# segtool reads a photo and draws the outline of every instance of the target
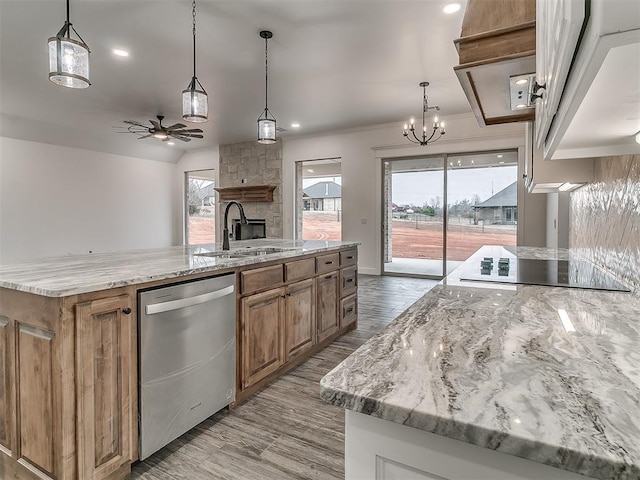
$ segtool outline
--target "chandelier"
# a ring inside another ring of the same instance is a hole
[[[265,40],[265,108],[261,115],[258,118],[258,142],[262,144],[272,144],[276,142],[276,118],[269,112],[267,99],[268,91],[268,40],[273,36],[272,32],[264,30],[259,33],[260,37]]]
[[[89,56],[90,52],[89,48],[72,25],[70,21],[69,8],[69,0],[66,0],[66,21],[56,36],[48,39],[49,61],[49,79],[55,84],[71,88],[86,88],[90,85],[89,76]],[[71,33],[72,29],[77,36],[79,40],[75,40],[71,38]]]
[[[426,87],[429,86],[429,82],[420,82],[419,86],[423,88],[422,130],[422,134],[419,138],[415,132],[415,119],[411,117],[409,124],[405,123],[402,135],[412,142],[420,145],[425,146],[436,141],[445,134],[445,127],[444,122],[439,122],[437,114],[433,119],[433,127],[428,130],[426,122],[426,116],[429,110],[439,111],[440,107],[436,105],[430,107],[428,103],[428,98],[426,94]],[[410,133],[413,137],[411,139]]]
[[[196,73],[196,0],[192,1],[192,23],[193,45],[193,76],[189,84],[187,89],[182,91],[182,97],[183,113],[182,117],[185,121],[197,123],[208,121],[208,99],[206,91],[197,78]]]

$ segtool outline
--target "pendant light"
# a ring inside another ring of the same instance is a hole
[[[276,142],[276,120],[270,112],[268,108],[268,39],[272,38],[273,35],[271,31],[261,31],[259,35],[265,40],[265,108],[261,115],[258,118],[258,142],[262,144],[272,144]]]
[[[196,73],[196,1],[192,0],[193,44],[193,76],[187,89],[182,91],[182,106],[183,115],[182,117],[185,121],[197,123],[208,121],[208,99],[207,94],[197,78]]]
[[[71,88],[86,88],[90,85],[89,76],[89,56],[90,52],[89,48],[70,22],[69,7],[69,0],[66,0],[66,21],[56,36],[48,39],[49,61],[49,79],[53,82],[59,85]],[[71,32],[72,30],[80,40],[71,39]]]

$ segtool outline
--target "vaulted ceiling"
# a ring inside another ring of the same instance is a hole
[[[464,7],[453,15],[441,11],[447,0],[198,0],[197,10],[198,77],[209,94],[210,122],[193,126],[203,127],[205,139],[170,147],[153,138],[139,140],[133,135],[116,133],[125,118],[145,122],[163,113],[167,125],[181,120],[181,91],[187,87],[192,73],[191,0],[71,0],[71,21],[91,49],[91,87],[79,91],[56,86],[48,80],[47,39],[55,34],[65,21],[65,0],[0,0],[0,135],[15,138],[174,162],[187,149],[211,148],[215,145],[255,139],[257,118],[264,107],[264,41],[257,35],[262,28],[272,30],[275,36],[269,42],[269,106],[288,137],[398,121],[398,129],[409,116],[420,114],[422,89],[417,84],[425,79],[432,83],[427,90],[431,104],[439,104],[443,116],[471,111],[452,69],[458,62],[453,40],[459,36]],[[112,48],[127,49],[131,54],[126,59],[112,55]],[[291,128],[291,122],[300,122],[300,129]]]

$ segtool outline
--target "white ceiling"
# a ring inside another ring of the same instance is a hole
[[[264,107],[264,42],[257,34],[262,29],[272,30],[275,36],[269,42],[269,106],[281,126],[290,130],[283,137],[395,122],[401,124],[409,117],[420,113],[422,92],[417,83],[424,80],[432,82],[427,91],[431,104],[439,104],[443,116],[471,111],[452,68],[458,63],[453,40],[459,37],[465,1],[460,11],[450,16],[441,11],[447,0],[199,0],[197,7],[198,77],[209,94],[210,122],[201,125],[206,138],[171,147],[152,138],[139,140],[133,135],[115,133],[125,119],[143,121],[164,113],[167,126],[181,120],[181,91],[187,87],[192,73],[191,0],[71,0],[71,21],[91,49],[91,87],[79,91],[56,86],[48,80],[47,39],[55,35],[64,23],[65,0],[0,0],[0,135],[22,139],[174,162],[187,149],[209,148],[219,144],[250,140],[256,137],[256,119]],[[115,57],[111,52],[114,47],[130,50],[129,58]],[[302,126],[293,132],[289,124],[299,122]]]

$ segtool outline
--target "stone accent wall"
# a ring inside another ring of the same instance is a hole
[[[383,259],[384,263],[392,262],[392,227],[391,229],[393,211],[392,202],[392,175],[390,163],[391,162],[385,161],[384,164],[383,183],[384,181],[383,190],[383,197],[387,203],[385,210],[384,219],[383,252],[384,252]]]
[[[266,232],[267,238],[283,238],[282,167],[282,161],[283,155],[282,142],[279,138],[276,143],[271,145],[265,145],[252,141],[220,146],[220,164],[219,187],[233,187],[245,185],[276,185],[273,202],[241,202],[248,218],[264,218],[266,222]],[[222,233],[226,202],[220,202],[219,227]],[[237,209],[233,206],[229,213],[229,229],[232,225],[231,218],[240,218]]]
[[[569,244],[570,248],[578,248],[582,254],[598,265],[610,271],[640,295],[640,154],[600,158],[595,161],[594,182],[571,193],[570,202],[570,223]]]

